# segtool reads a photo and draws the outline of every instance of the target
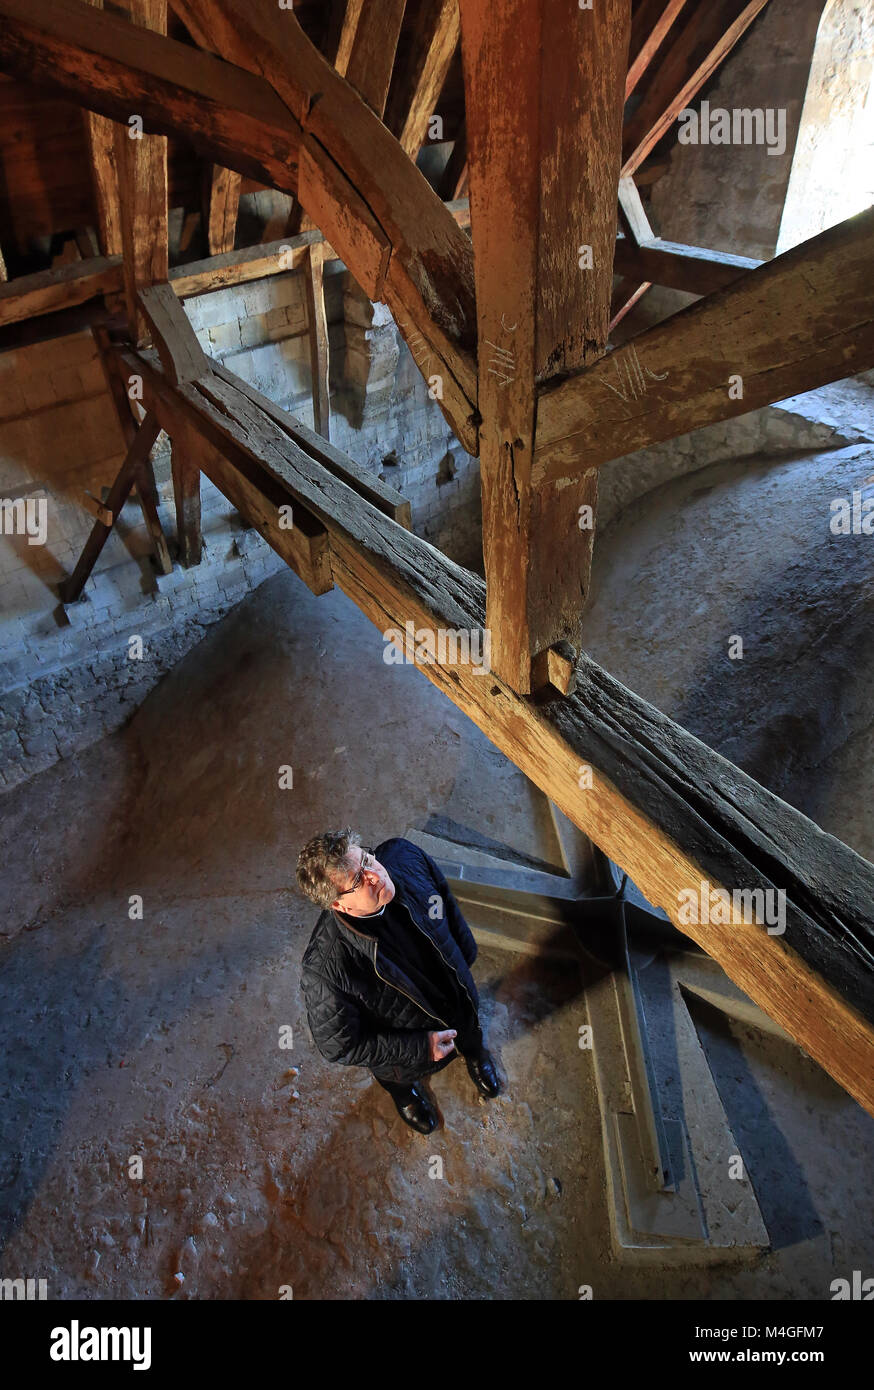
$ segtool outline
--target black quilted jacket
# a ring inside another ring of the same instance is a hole
[[[319,1052],[329,1060],[344,1065],[365,1066],[382,1079],[407,1085],[442,1068],[455,1058],[456,1052],[436,1063],[430,1059],[427,1034],[450,1026],[435,1017],[402,971],[379,953],[377,937],[346,925],[330,908],[321,913],[302,960],[302,985],[311,1033]],[[476,944],[438,865],[428,854],[407,839],[391,838],[376,848],[376,857],[387,869],[396,889],[395,902],[406,907],[417,926],[427,933],[446,961],[456,970],[476,1009],[480,1000],[469,968],[478,954]],[[428,914],[437,894],[444,908],[436,920]]]

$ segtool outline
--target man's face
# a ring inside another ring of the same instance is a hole
[[[395,897],[395,887],[386,869],[369,850],[360,846],[351,846],[349,850],[350,867],[341,884],[341,890],[354,890],[341,892],[331,905],[335,909],[356,917],[366,916],[378,911]]]

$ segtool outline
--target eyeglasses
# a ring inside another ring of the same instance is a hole
[[[374,873],[375,855],[374,851],[366,847],[362,847],[362,854],[361,865],[354,878],[351,887],[336,894],[337,898],[341,898],[355,892],[361,885],[364,880],[365,873]]]

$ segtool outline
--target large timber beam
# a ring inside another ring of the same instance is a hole
[[[482,638],[486,597],[482,581],[366,503],[287,435],[227,372],[177,387],[164,378],[156,354],[124,353],[125,370],[142,376],[149,409],[164,414],[172,431],[175,418],[217,454],[235,460],[223,482],[240,469],[257,497],[267,488],[322,522],[328,534],[332,578],[376,626],[375,642],[385,642],[389,627],[403,634],[406,622],[435,636],[435,660],[421,659],[421,669],[575,824],[632,877],[646,897],[720,963],[731,979],[873,1115],[874,1102],[874,867],[629,691],[585,656],[578,665],[579,693],[543,702],[520,696],[495,673],[473,663],[441,661],[435,634],[450,631]],[[689,894],[712,903],[756,890],[782,896],[785,932],[770,934],[761,915],[747,922],[735,908],[728,923],[714,910],[687,921]],[[263,535],[278,546],[278,521],[268,513],[259,519]]]
[[[89,148],[97,227],[100,249],[104,256],[122,255],[122,238],[119,182],[116,158],[114,123],[106,117],[92,111],[84,111],[83,116],[86,138]],[[103,8],[103,0],[86,0],[96,8]]]
[[[0,285],[0,327],[74,306],[101,295],[119,293],[123,288],[123,273],[121,256],[92,258],[86,261],[70,262],[58,268],[19,277]]]
[[[736,416],[874,366],[874,209],[869,209],[749,272],[728,286],[639,335],[590,369],[544,389],[538,404],[536,449],[533,474],[538,481],[558,480],[707,424]]]
[[[462,40],[478,316],[480,439],[484,555],[494,668],[519,692],[527,692],[549,679],[550,649],[563,642],[577,650],[590,569],[597,486],[596,472],[578,473],[573,486],[532,486],[537,382],[595,361],[607,348],[616,224],[622,112],[631,0],[603,0],[597,15],[555,0],[513,0],[496,10],[487,0],[461,0]]]
[[[470,242],[402,148],[362,98],[315,50],[291,13],[276,7],[219,0],[178,0],[179,13],[201,17],[227,61],[135,26],[77,0],[0,0],[0,70],[61,90],[84,105],[127,125],[132,114],[142,118],[146,132],[177,135],[212,160],[286,192],[298,193],[307,210],[372,299],[387,301],[405,338],[427,343],[427,354],[415,353],[424,376],[440,376],[438,403],[466,449],[476,452],[476,322]]]

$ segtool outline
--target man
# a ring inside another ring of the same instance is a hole
[[[439,1119],[420,1079],[445,1067],[459,1054],[464,1055],[470,1076],[483,1096],[494,1097],[502,1090],[493,1059],[485,1048],[478,1018],[479,996],[469,969],[477,954],[477,946],[439,867],[427,853],[403,838],[388,839],[374,851],[362,846],[358,835],[349,828],[315,836],[298,855],[297,878],[301,892],[323,908],[302,960],[302,984],[312,1036],[323,1057],[340,1064],[366,1066],[391,1095],[404,1122],[422,1134],[430,1134]]]

